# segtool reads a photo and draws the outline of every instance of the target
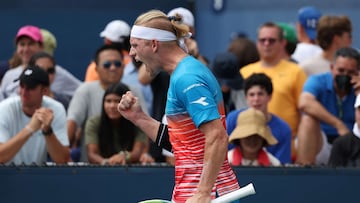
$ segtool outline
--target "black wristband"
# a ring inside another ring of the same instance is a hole
[[[168,127],[168,126],[161,123],[158,129],[156,141],[156,145],[169,151],[172,151],[172,146],[169,140]]]
[[[53,134],[53,131],[51,127],[46,131],[42,130],[42,134],[45,136],[49,136]]]

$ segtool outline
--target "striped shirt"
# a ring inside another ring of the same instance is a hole
[[[195,193],[199,182],[203,167],[205,143],[205,135],[197,128],[203,123],[221,118],[225,128],[225,113],[221,90],[216,79],[208,68],[189,55],[180,62],[171,76],[167,99],[166,112],[169,130],[170,140],[176,160],[175,165],[175,187],[173,193],[173,201],[179,203],[184,202]],[[212,190],[212,198],[215,198],[216,191],[220,196],[239,188],[236,177],[229,164],[226,158],[222,165],[219,173]]]

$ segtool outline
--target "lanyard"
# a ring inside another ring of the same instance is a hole
[[[342,121],[343,115],[342,101],[339,97],[339,96],[336,95],[337,103],[339,117]]]

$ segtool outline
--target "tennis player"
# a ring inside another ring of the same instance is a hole
[[[171,75],[170,84],[168,91],[166,108],[165,112],[167,118],[169,135],[173,153],[176,159],[175,166],[175,185],[171,201],[178,203],[210,203],[211,199],[239,189],[236,177],[228,163],[227,156],[228,136],[225,129],[225,112],[221,90],[216,79],[208,68],[192,56],[188,55],[182,39],[190,36],[187,27],[179,24],[177,16],[168,18],[163,12],[156,10],[151,10],[139,16],[132,27],[130,39],[131,48],[130,53],[135,59],[143,62],[150,74],[155,75],[162,69]],[[156,140],[157,135],[167,128],[142,112],[136,97],[129,92],[122,97],[118,107],[119,111],[128,119],[143,130],[151,139]]]

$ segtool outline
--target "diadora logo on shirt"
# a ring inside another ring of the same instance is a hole
[[[194,104],[195,103],[200,104],[204,106],[208,106],[206,105],[210,104],[205,101],[206,99],[206,97],[202,97],[190,103]]]

